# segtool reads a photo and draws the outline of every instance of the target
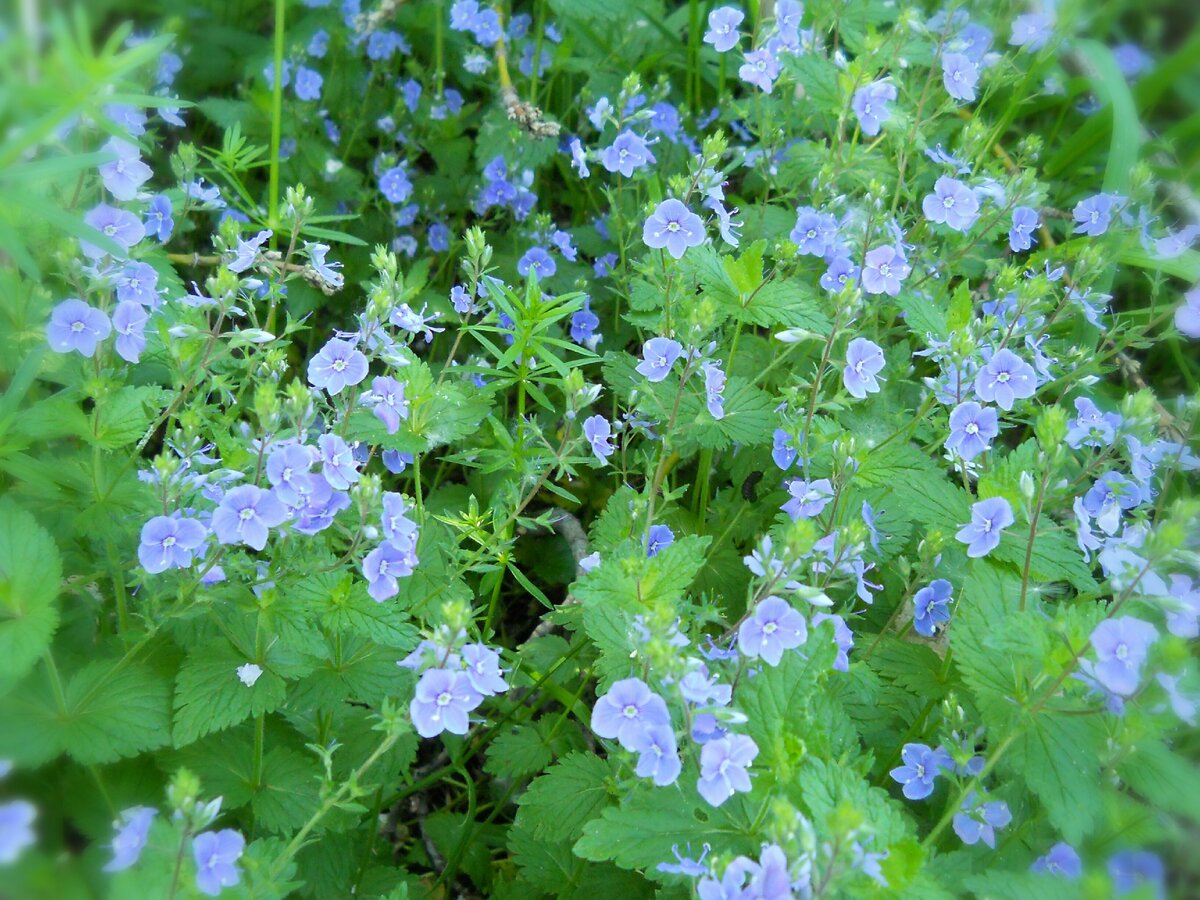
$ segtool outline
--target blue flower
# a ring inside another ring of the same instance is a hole
[[[319,437],[317,442],[323,468],[322,474],[332,487],[343,490],[347,489],[359,480],[362,474],[358,472],[352,449],[343,438],[335,434],[324,434]]]
[[[287,509],[274,493],[248,484],[233,488],[226,493],[212,516],[212,528],[221,544],[232,544],[243,543],[259,551],[265,548],[270,528],[282,524],[288,517]]]
[[[635,735],[631,749],[639,754],[635,772],[639,777],[651,778],[656,786],[665,786],[675,783],[681,771],[681,763],[678,753],[674,732],[669,725],[649,725]]]
[[[717,52],[722,53],[727,52],[737,45],[740,37],[738,27],[745,18],[743,11],[733,7],[721,7],[710,12],[708,18],[708,30],[703,37],[704,42],[712,45]]]
[[[527,277],[532,271],[539,280],[547,278],[554,275],[557,267],[553,258],[542,247],[534,246],[527,251],[520,259],[517,264],[517,271],[523,277]]]
[[[113,852],[113,857],[102,869],[106,872],[118,872],[132,867],[138,860],[147,842],[147,837],[152,821],[157,814],[157,809],[138,806],[121,811],[119,821],[113,826],[118,829],[110,846]]]
[[[769,596],[758,603],[753,612],[740,626],[738,632],[738,648],[748,658],[760,658],[770,666],[777,666],[781,660],[784,652],[801,646],[807,640],[807,626],[802,615],[779,597]]]
[[[776,466],[782,470],[786,471],[791,467],[797,456],[798,452],[792,442],[792,437],[786,430],[776,428],[773,434],[772,458]]]
[[[855,338],[849,343],[846,353],[846,361],[843,371],[843,382],[849,394],[861,400],[871,393],[875,393],[881,390],[877,376],[884,366],[884,355],[882,349],[871,341],[864,338]]]
[[[651,249],[660,249],[665,248],[674,259],[680,259],[689,247],[697,246],[703,243],[705,239],[704,223],[698,215],[694,213],[681,201],[671,198],[660,203],[650,217],[645,221],[643,229],[643,241]]]
[[[647,558],[656,556],[659,552],[673,543],[675,538],[673,531],[667,525],[657,524],[651,526],[648,531],[647,552]]]
[[[890,296],[896,296],[900,293],[901,283],[912,272],[905,255],[897,246],[884,245],[873,249],[866,254],[861,272],[862,287],[870,294],[886,293]]]
[[[1141,501],[1139,488],[1130,479],[1116,472],[1106,472],[1097,478],[1092,487],[1083,498],[1083,507],[1090,516],[1096,520],[1098,526],[1108,535],[1114,535],[1119,528],[1121,512],[1137,506]]]
[[[702,365],[705,381],[705,389],[706,407],[714,419],[724,419],[723,394],[726,383],[726,375],[717,363],[709,361]]]
[[[1033,51],[1041,49],[1047,42],[1052,32],[1054,25],[1054,18],[1052,14],[1040,12],[1033,12],[1017,16],[1013,21],[1011,36],[1009,40],[1010,45]]]
[[[1107,619],[1099,623],[1090,635],[1090,643],[1096,654],[1096,663],[1087,667],[1087,673],[1106,689],[1121,697],[1131,696],[1137,691],[1141,678],[1141,669],[1148,655],[1150,646],[1158,640],[1158,633],[1152,624],[1133,617],[1126,616]]]
[[[956,536],[957,540],[968,545],[967,556],[974,558],[985,556],[998,546],[1002,532],[1015,521],[1010,504],[1003,497],[994,497],[974,503],[971,509],[971,522],[961,527]]]
[[[142,528],[138,550],[139,562],[150,575],[160,573],[170,568],[186,568],[192,565],[194,555],[207,537],[207,530],[198,520],[180,516],[156,516],[148,521]]]
[[[641,733],[649,727],[660,726],[670,727],[670,717],[665,701],[638,678],[629,678],[615,682],[608,691],[597,699],[591,718],[591,729],[602,738],[615,739],[627,750],[634,751],[638,745]]]
[[[1139,896],[1150,896],[1160,900],[1166,896],[1166,872],[1161,858],[1152,852],[1146,851],[1132,850],[1118,852],[1108,860],[1107,869],[1117,895],[1120,896],[1132,892],[1144,885],[1150,889]]]
[[[54,309],[46,328],[47,340],[52,350],[59,353],[77,352],[86,358],[93,357],[100,341],[108,337],[112,329],[108,316],[103,311],[93,308],[78,298],[61,301]]]
[[[297,98],[303,101],[319,101],[324,78],[317,71],[305,66],[297,66],[294,88]]]
[[[994,409],[982,406],[974,401],[966,401],[956,406],[949,416],[950,433],[944,445],[947,449],[955,452],[965,460],[970,460],[989,449],[992,441],[998,434],[998,415]]]
[[[1082,862],[1078,853],[1071,845],[1065,842],[1058,842],[1046,854],[1038,858],[1030,867],[1030,871],[1062,877],[1071,880],[1076,880],[1082,876]]]
[[[411,196],[413,187],[405,167],[397,165],[386,170],[379,176],[379,187],[381,192],[390,203],[397,204],[403,203]]]
[[[351,342],[332,337],[310,361],[308,365],[308,380],[314,387],[326,389],[332,396],[338,394],[348,385],[356,385],[365,379],[368,372],[368,360]]]
[[[943,747],[932,749],[927,745],[919,743],[906,743],[902,749],[901,756],[903,765],[891,770],[889,774],[893,780],[903,785],[902,792],[906,798],[913,800],[925,799],[933,793],[938,775],[953,770],[953,759]]]
[[[976,191],[961,181],[947,176],[941,176],[936,180],[933,193],[926,195],[922,202],[922,210],[928,220],[937,224],[945,224],[953,230],[965,234],[978,219],[980,206]]]
[[[914,597],[914,615],[913,622],[914,630],[926,637],[933,637],[939,623],[949,621],[951,616],[949,606],[953,598],[951,583],[944,579],[936,579],[927,586],[919,590]]]
[[[752,788],[750,776],[747,770],[759,752],[757,744],[750,738],[743,735],[732,734],[706,743],[701,751],[700,776],[697,782],[697,788],[702,797],[712,806],[718,807],[737,792],[749,792]]]
[[[979,79],[979,67],[967,56],[961,53],[954,52],[944,54],[942,58],[943,83],[950,96],[958,100],[973,102],[976,98],[975,90]]]
[[[1013,209],[1012,218],[1012,223],[1009,233],[1009,240],[1010,248],[1014,253],[1030,249],[1034,241],[1033,233],[1040,225],[1038,213],[1035,209],[1025,206],[1019,206]]]
[[[835,255],[829,262],[826,271],[820,276],[820,286],[831,293],[839,293],[848,285],[856,284],[860,273],[859,269],[847,255]]]
[[[745,60],[738,70],[740,79],[759,88],[766,93],[770,93],[773,87],[774,79],[778,77],[780,69],[776,59],[768,49],[758,49],[745,54]]]
[[[976,794],[973,790],[965,797],[960,811],[954,816],[952,824],[955,832],[966,845],[973,845],[981,841],[990,848],[995,849],[995,829],[1006,827],[1011,822],[1012,817],[1006,803],[999,801],[979,802]]]
[[[832,499],[835,493],[829,479],[819,479],[812,481],[801,479],[793,479],[786,485],[791,498],[780,508],[794,521],[811,518],[819,515]]]
[[[1104,234],[1110,225],[1113,209],[1120,198],[1114,195],[1100,193],[1080,201],[1073,209],[1072,214],[1077,224],[1074,230],[1075,234],[1084,234],[1091,237],[1096,237]]]
[[[111,161],[101,164],[98,169],[106,189],[119,201],[129,201],[135,198],[140,188],[153,174],[151,168],[141,160],[138,146],[115,137],[109,139],[101,149],[101,152],[115,157]]]
[[[636,371],[653,383],[661,382],[667,377],[674,363],[682,354],[682,345],[676,340],[660,337],[648,339],[643,346],[643,362],[636,367]]]
[[[611,433],[611,425],[607,419],[599,415],[593,415],[583,422],[583,432],[596,458],[602,465],[607,463],[609,456],[615,451],[610,441]]]
[[[838,225],[836,217],[831,214],[820,213],[811,207],[801,207],[797,212],[797,221],[789,236],[790,240],[798,245],[798,252],[803,255],[825,257],[837,243]]]
[[[374,414],[384,424],[388,434],[394,434],[399,429],[400,421],[408,419],[410,405],[405,396],[405,385],[390,376],[378,376],[372,380],[372,398],[375,402]]]
[[[0,805],[0,867],[14,863],[26,849],[36,843],[36,836],[32,827],[37,815],[37,809],[26,800],[18,799]]]
[[[573,341],[585,346],[594,346],[594,342],[598,340],[595,334],[595,330],[600,324],[599,317],[590,309],[590,301],[585,299],[583,306],[572,314],[570,321],[570,334]]]
[[[196,883],[199,890],[209,896],[218,896],[225,887],[237,886],[241,879],[241,870],[236,864],[242,855],[245,845],[244,837],[236,831],[229,828],[216,832],[206,832],[196,835],[192,842],[193,856],[197,870]]]
[[[170,238],[174,228],[173,207],[169,197],[163,194],[158,194],[151,199],[145,214],[144,226],[145,232],[155,237],[161,243],[166,243]]]
[[[509,689],[503,677],[504,673],[500,666],[500,656],[497,651],[481,643],[467,644],[461,649],[461,657],[465,671],[472,687],[483,696],[501,695]]]
[[[1032,397],[1036,393],[1037,383],[1036,373],[1031,366],[1010,350],[1003,348],[994,353],[976,375],[975,390],[979,398],[987,402],[994,402],[1006,412],[1012,409],[1015,400]]]
[[[634,132],[626,130],[620,133],[611,145],[600,152],[599,157],[601,164],[611,173],[619,173],[625,177],[631,177],[636,170],[655,162],[656,158],[645,140]]]
[[[484,697],[471,684],[466,672],[456,672],[441,668],[431,668],[422,673],[410,705],[410,716],[419,735],[425,738],[435,737],[445,731],[458,735],[466,734],[469,727],[469,713],[479,706]]]
[[[891,111],[888,105],[896,99],[898,89],[887,80],[870,83],[856,90],[852,98],[851,107],[859,121],[859,125],[864,135],[871,137],[878,135],[882,125],[890,119]]]

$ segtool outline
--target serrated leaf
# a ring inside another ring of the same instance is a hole
[[[26,675],[49,645],[60,619],[56,602],[62,575],[61,561],[57,546],[47,531],[27,512],[9,499],[0,501],[0,658],[5,662],[0,676],[0,690],[17,682]]]
[[[180,671],[176,682],[173,739],[175,747],[182,747],[207,734],[227,728],[252,716],[273,711],[284,703],[286,691],[284,681],[277,673],[265,668],[253,686],[246,686],[237,676],[237,668],[250,661],[238,652],[224,639],[218,639],[195,647]]]
[[[552,843],[574,840],[582,833],[584,825],[598,815],[609,803],[611,770],[608,762],[589,752],[573,752],[531,783],[528,789],[517,801],[519,806],[518,821],[534,838]],[[569,797],[570,803],[562,802]]]

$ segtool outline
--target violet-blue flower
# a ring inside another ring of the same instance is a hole
[[[1037,388],[1037,378],[1034,368],[1006,347],[996,351],[976,375],[975,390],[981,400],[994,403],[1006,412],[1012,409],[1015,400],[1033,397]]]
[[[753,612],[740,626],[738,632],[738,648],[748,658],[760,658],[770,666],[777,666],[781,660],[785,651],[793,649],[803,644],[807,638],[807,624],[801,614],[779,597],[769,596],[758,603]]]
[[[949,95],[955,99],[972,103],[976,98],[976,88],[979,78],[979,67],[967,56],[961,53],[953,52],[942,55],[943,84]]]
[[[976,558],[985,556],[998,546],[1002,532],[1015,521],[1010,504],[1003,497],[993,497],[974,503],[971,508],[971,522],[961,527],[956,534],[957,540],[968,545],[967,553],[969,557]]]
[[[966,845],[973,845],[981,841],[990,848],[995,849],[995,830],[1005,827],[1011,822],[1012,817],[1006,803],[1002,801],[989,801],[980,803],[975,792],[971,791],[966,797],[959,812],[955,814],[952,824],[955,832]]]
[[[245,845],[244,837],[234,829],[224,829],[216,832],[209,831],[196,835],[192,842],[193,857],[196,867],[196,883],[199,890],[209,896],[218,896],[225,887],[235,886],[240,882],[242,872],[237,862],[242,855]]]
[[[670,198],[660,203],[644,223],[643,232],[643,241],[650,249],[665,249],[675,259],[680,259],[689,247],[698,246],[705,241],[705,232],[703,220],[678,199]]]
[[[889,120],[891,115],[889,104],[897,98],[897,88],[889,81],[884,80],[871,83],[857,89],[852,98],[851,107],[857,118],[863,134],[869,137],[878,135],[883,124]]]
[[[456,672],[441,668],[432,668],[422,673],[410,705],[410,715],[419,736],[430,739],[446,731],[459,736],[467,733],[469,726],[469,713],[479,706],[484,697],[472,685],[466,671]]]
[[[835,495],[830,479],[823,478],[818,480],[793,479],[786,484],[790,497],[781,508],[793,521],[812,518],[820,514]]]
[[[120,271],[114,281],[118,302],[134,302],[151,309],[156,309],[162,304],[157,290],[158,273],[152,266],[143,262],[128,262]]]
[[[670,717],[665,701],[638,678],[627,678],[614,683],[608,691],[597,699],[591,718],[591,729],[602,738],[615,739],[627,750],[635,751],[640,733],[648,727],[657,726],[670,727]]]
[[[978,195],[975,190],[961,181],[947,176],[941,176],[936,180],[933,193],[926,195],[922,202],[922,210],[927,220],[939,224],[945,224],[953,230],[965,234],[978,219],[980,207]]]
[[[497,651],[481,643],[466,644],[461,650],[461,656],[465,671],[472,687],[483,696],[501,695],[509,689],[504,679],[504,674],[500,667],[500,656]]]
[[[1076,880],[1082,876],[1082,862],[1078,853],[1071,845],[1065,842],[1058,842],[1048,852],[1034,861],[1030,868],[1030,872],[1053,875],[1071,880]]]
[[[310,448],[293,442],[276,446],[268,456],[265,469],[267,478],[279,499],[290,505],[296,505],[302,503],[302,497],[310,492],[312,488],[308,478],[311,469],[315,462],[314,454]]]
[[[1184,301],[1176,310],[1174,317],[1175,327],[1185,336],[1194,339],[1200,338],[1200,287],[1195,287],[1184,294]]]
[[[99,172],[106,189],[119,201],[129,201],[135,198],[139,189],[152,175],[152,169],[141,160],[139,147],[129,142],[115,137],[109,139],[100,150],[104,153],[112,154],[115,158],[99,166]]]
[[[155,808],[136,806],[121,812],[118,821],[113,824],[117,831],[110,846],[114,857],[103,867],[103,871],[112,873],[122,871],[131,867],[137,862],[147,842],[148,831],[157,812]]]
[[[892,779],[903,786],[902,792],[907,799],[920,800],[928,797],[934,792],[936,777],[945,772],[950,772],[954,769],[953,759],[945,749],[940,746],[934,749],[923,743],[908,743],[903,746],[901,753],[902,765],[891,770],[889,774]]]
[[[192,564],[194,555],[203,543],[207,535],[207,530],[198,520],[179,516],[156,516],[147,521],[141,531],[138,553],[139,562],[149,574],[158,574],[170,568],[189,568]]]
[[[113,328],[116,332],[116,340],[114,345],[119,356],[127,362],[136,362],[142,358],[142,354],[146,347],[146,338],[145,334],[146,322],[150,317],[143,306],[131,300],[121,300],[113,312]]]
[[[607,419],[599,415],[593,415],[583,422],[583,433],[595,457],[602,465],[607,463],[609,456],[615,451],[610,441],[611,433],[611,425]]]
[[[32,826],[37,816],[37,808],[24,799],[18,799],[0,804],[0,866],[10,865],[15,862],[26,849],[36,843],[36,836]]]
[[[712,806],[718,807],[737,792],[749,792],[753,786],[747,770],[760,751],[757,745],[749,736],[734,734],[705,743],[701,752],[700,767],[700,776],[697,782],[697,788],[702,797]]]
[[[47,340],[52,350],[59,353],[77,352],[86,358],[94,357],[98,343],[108,337],[112,329],[108,316],[102,311],[90,306],[81,300],[72,298],[63,301],[54,308],[46,328]]]
[[[386,540],[367,554],[362,561],[363,573],[368,582],[368,593],[377,602],[382,602],[396,595],[399,591],[398,579],[407,577],[412,574],[417,563],[417,557],[410,545]]]
[[[523,277],[527,277],[532,271],[539,280],[554,275],[557,267],[553,258],[542,247],[534,246],[527,251],[517,262],[517,271]]]
[[[949,416],[950,433],[945,443],[946,448],[956,453],[965,460],[970,460],[989,449],[992,441],[998,434],[998,415],[995,409],[984,407],[974,401],[966,401],[956,406]]]
[[[373,413],[384,425],[389,434],[395,434],[398,430],[401,421],[409,417],[410,404],[405,395],[405,385],[390,376],[376,376],[372,382],[372,398],[374,402]]]
[[[675,535],[669,526],[661,524],[651,525],[648,531],[647,546],[647,558],[655,557],[660,551],[674,543]]]
[[[897,247],[890,245],[883,245],[873,249],[866,254],[860,275],[863,287],[869,294],[887,294],[894,297],[899,294],[902,282],[909,274],[911,269],[903,252]]]
[[[635,734],[631,750],[640,754],[636,766],[636,774],[640,777],[652,779],[654,784],[661,787],[675,783],[681,771],[681,765],[674,732],[669,725],[649,725]]]
[[[322,473],[331,486],[337,489],[344,490],[349,488],[351,484],[357,483],[361,477],[351,447],[337,434],[324,434],[319,437],[317,443],[323,468]]]
[[[404,166],[398,165],[389,168],[379,175],[379,187],[386,200],[393,204],[402,204],[411,196],[413,188],[411,181]]]
[[[717,363],[709,361],[702,365],[705,383],[705,400],[707,409],[714,419],[723,419],[725,414],[723,393],[726,383],[726,375]]]
[[[778,77],[780,70],[779,64],[775,57],[768,49],[762,48],[744,54],[744,62],[739,69],[739,78],[769,94],[773,87],[774,79]]]
[[[1141,669],[1148,655],[1150,646],[1158,640],[1157,630],[1149,623],[1133,617],[1123,616],[1104,620],[1096,626],[1090,637],[1090,643],[1095,652],[1097,661],[1092,668],[1091,674],[1104,688],[1121,697],[1131,696],[1137,691],[1141,677]]]
[[[241,485],[226,492],[212,516],[211,526],[220,544],[232,544],[243,543],[257,550],[262,550],[266,543],[270,528],[282,524],[288,517],[287,509],[275,494],[252,485]]]
[[[600,326],[600,318],[590,309],[590,301],[585,299],[583,306],[572,314],[570,321],[570,333],[572,340],[582,345],[593,347],[598,340],[594,331]]]
[[[1014,19],[1009,44],[1018,47],[1032,51],[1040,50],[1048,41],[1054,26],[1054,17],[1051,13],[1039,12],[1021,14]]]
[[[711,11],[708,16],[708,29],[703,38],[704,42],[710,44],[718,53],[725,53],[737,45],[740,37],[738,27],[746,17],[740,9],[726,6]]]
[[[308,365],[308,380],[313,386],[327,390],[332,396],[340,393],[346,386],[359,384],[366,376],[368,371],[368,360],[351,342],[332,337],[310,361]]]
[[[1011,227],[1008,233],[1010,248],[1014,253],[1030,249],[1034,241],[1033,233],[1040,226],[1040,220],[1037,210],[1027,206],[1019,206],[1013,209]]]
[[[926,637],[932,637],[940,623],[949,621],[951,617],[949,606],[953,598],[951,582],[944,579],[937,579],[915,593],[914,606],[913,627],[916,632]]]
[[[856,284],[859,276],[859,269],[848,256],[837,255],[831,259],[825,272],[821,275],[819,282],[822,288],[832,293],[839,293],[849,284]]]
[[[1119,198],[1114,195],[1100,193],[1079,201],[1071,211],[1076,223],[1074,233],[1095,237],[1102,235],[1106,232],[1110,224],[1112,212]]]
[[[139,218],[129,211],[102,204],[89,211],[84,217],[84,223],[102,234],[117,244],[123,251],[127,251],[145,237],[146,231],[145,226]],[[80,240],[80,251],[90,259],[97,260],[109,255],[109,251],[92,244],[85,240]]]
[[[1166,900],[1166,872],[1162,859],[1151,851],[1129,850],[1116,853],[1108,860],[1107,869],[1117,896],[1125,895],[1146,886],[1148,890],[1140,892],[1139,896],[1148,896],[1158,900]]]
[[[1111,535],[1116,533],[1120,525],[1121,513],[1138,505],[1140,501],[1140,493],[1136,485],[1129,479],[1119,473],[1110,471],[1103,474],[1097,478],[1083,499],[1083,507],[1105,533]]]
[[[147,233],[153,236],[161,243],[166,243],[170,238],[174,228],[173,211],[173,206],[168,196],[159,193],[152,198],[145,213],[144,228]]]
[[[606,170],[612,173],[619,173],[625,177],[631,177],[636,170],[655,162],[656,158],[644,138],[628,129],[620,133],[611,145],[600,151],[599,160]]]
[[[880,388],[878,374],[883,369],[885,361],[882,349],[872,341],[861,337],[852,339],[847,347],[845,365],[843,369],[843,383],[850,394],[859,399],[865,398],[868,394],[878,392]]]
[[[823,257],[835,246],[838,233],[838,225],[836,217],[831,214],[821,213],[810,207],[801,207],[797,212],[797,221],[789,235],[790,240],[797,245],[799,254]]]
[[[646,341],[642,348],[643,362],[636,367],[636,371],[652,383],[661,382],[667,377],[675,361],[682,355],[683,349],[680,343],[672,339],[661,337],[655,337]]]

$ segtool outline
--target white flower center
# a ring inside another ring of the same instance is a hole
[[[436,702],[439,707],[443,707],[449,705],[453,700],[453,695],[448,691],[443,691],[437,695]]]
[[[623,716],[628,719],[632,719],[637,716],[638,710],[636,706],[632,704],[627,704],[622,711]]]

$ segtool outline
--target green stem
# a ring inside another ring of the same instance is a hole
[[[282,122],[283,70],[285,26],[285,0],[275,0],[274,9],[274,45],[273,68],[272,107],[269,183],[268,227],[274,232],[278,228],[279,182],[280,151]],[[273,233],[270,246],[275,247],[275,237]]]

